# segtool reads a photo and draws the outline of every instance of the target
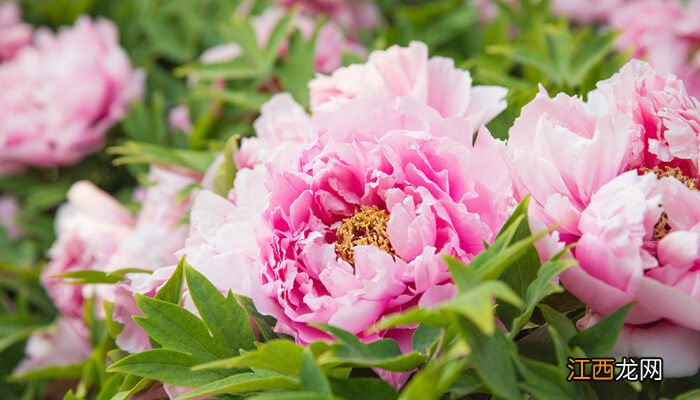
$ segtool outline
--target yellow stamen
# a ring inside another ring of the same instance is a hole
[[[336,242],[335,249],[337,256],[354,266],[354,247],[358,245],[372,245],[396,257],[396,254],[390,242],[388,233],[386,232],[389,216],[385,211],[381,210],[374,206],[363,206],[353,216],[345,219],[336,231]]]
[[[692,190],[698,190],[697,186],[698,182],[697,178],[692,178],[685,176],[680,168],[673,168],[666,166],[663,170],[658,167],[650,168],[643,168],[640,170],[644,173],[654,173],[658,179],[665,177],[671,177],[675,178],[685,185],[688,188]],[[671,231],[671,227],[668,223],[668,216],[664,211],[655,226],[653,237],[655,241],[661,240],[664,237]]]

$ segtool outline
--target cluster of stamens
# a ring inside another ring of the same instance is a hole
[[[389,254],[395,257],[396,254],[390,242],[387,227],[389,216],[386,212],[374,206],[362,206],[353,216],[345,219],[336,231],[336,242],[335,249],[337,256],[354,266],[354,247],[360,245],[372,245]]]
[[[672,168],[667,166],[663,169],[657,167],[651,168],[642,168],[640,172],[647,173],[654,173],[658,179],[665,177],[672,177],[678,180],[691,190],[697,190],[698,181],[696,178],[692,178],[685,176],[680,168]],[[664,211],[655,226],[653,237],[655,241],[661,240],[664,237],[671,231],[671,227],[668,222],[668,215]]]

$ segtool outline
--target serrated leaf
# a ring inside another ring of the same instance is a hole
[[[615,35],[609,34],[597,34],[591,39],[585,41],[583,47],[579,50],[574,58],[569,74],[570,84],[575,85],[579,85],[594,66],[600,62],[613,50],[615,42]]]
[[[182,293],[184,278],[184,271],[185,257],[181,257],[175,270],[168,280],[157,292],[155,296],[156,299],[175,304],[180,304]]]
[[[221,343],[225,353],[219,355],[223,357],[231,357],[239,354],[239,350],[249,350],[254,348],[255,338],[245,311],[235,300],[233,296],[224,297],[213,284],[208,281],[204,276],[189,265],[185,265],[185,276],[189,292],[200,316],[212,334],[214,339]]]
[[[225,352],[219,344],[211,336],[204,322],[186,310],[177,305],[163,301],[136,294],[135,298],[138,306],[143,313],[145,317],[133,317],[137,324],[154,340],[165,348],[189,354],[200,363],[205,361],[216,360]]]
[[[569,342],[577,333],[576,327],[571,320],[545,304],[540,304],[538,307],[542,313],[548,325],[559,333],[565,342]]]
[[[227,376],[217,371],[209,370],[192,371],[191,366],[197,363],[195,358],[188,354],[176,351],[164,349],[152,349],[140,353],[136,353],[118,361],[107,368],[107,372],[117,372],[136,375],[174,385],[189,387],[199,387],[223,378]]]
[[[430,353],[431,349],[443,333],[443,329],[438,327],[434,327],[422,324],[420,324],[413,333],[412,340],[412,346],[413,350],[426,354]]]
[[[274,318],[260,314],[255,308],[253,302],[250,298],[243,296],[234,294],[233,296],[239,304],[243,306],[247,314],[248,318],[253,320],[257,326],[257,333],[258,341],[263,342],[279,338],[279,336],[274,333],[274,326],[277,322]]]

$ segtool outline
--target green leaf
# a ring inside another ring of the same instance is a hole
[[[217,371],[209,370],[204,370],[192,371],[190,367],[198,361],[192,356],[188,354],[176,351],[164,349],[152,349],[140,353],[136,353],[118,361],[107,368],[107,372],[118,372],[131,374],[178,386],[197,387],[219,380],[227,376]]]
[[[80,378],[83,370],[83,363],[76,364],[57,366],[53,366],[36,370],[31,370],[19,375],[14,375],[7,379],[13,381],[42,380],[51,380],[74,379]]]
[[[305,107],[309,105],[309,92],[307,86],[309,81],[315,77],[314,57],[318,29],[316,29],[313,37],[308,44],[299,30],[295,31],[291,38],[288,53],[283,64],[280,68],[279,75],[284,90],[290,93],[298,103]]]
[[[398,398],[398,393],[393,387],[383,380],[374,378],[350,378],[346,379],[330,378],[330,381],[333,393],[345,399],[380,400],[393,400]]]
[[[200,363],[220,358],[221,354],[227,352],[211,336],[204,322],[186,310],[177,305],[163,301],[136,294],[135,298],[138,306],[146,317],[133,317],[137,324],[154,340],[165,348],[189,354]]]
[[[156,299],[175,304],[180,304],[182,293],[184,274],[185,257],[182,257],[172,275],[168,280],[157,292],[155,296]]]
[[[553,279],[561,273],[565,269],[575,264],[575,260],[568,259],[566,260],[549,261],[542,266],[537,273],[537,277],[530,285],[527,289],[525,296],[525,309],[519,317],[514,320],[513,327],[508,337],[514,338],[530,319],[535,308],[543,299],[551,294],[564,291],[562,287],[553,283]]]
[[[148,388],[153,384],[153,380],[149,378],[143,378],[139,376],[135,375],[126,375],[118,393],[110,400],[128,400],[132,398],[135,394]]]
[[[372,342],[366,344],[362,342],[353,334],[336,327],[322,324],[311,324],[315,327],[333,335],[340,345],[324,355],[318,360],[321,365],[333,365],[338,364],[359,367],[378,368],[393,371],[410,371],[422,364],[427,357],[415,351],[407,354],[402,353],[397,343],[391,339],[383,339]]]
[[[185,276],[189,292],[201,318],[206,324],[214,339],[220,342],[225,350],[222,356],[231,357],[239,354],[239,350],[249,350],[254,348],[255,338],[245,311],[236,301],[232,294],[227,297],[223,296],[214,285],[209,282],[203,275],[187,264],[185,270]]]
[[[241,80],[258,78],[265,75],[266,71],[250,65],[241,59],[234,59],[234,60],[218,63],[197,63],[187,64],[175,69],[175,75],[179,77],[184,77],[190,75],[196,76],[200,80],[206,80],[211,81],[221,79]]]
[[[441,399],[444,393],[448,391],[452,384],[460,375],[468,362],[464,359],[460,360],[456,359],[443,360],[445,359],[429,363],[421,372],[416,373],[401,393],[400,399],[405,400],[416,400]]]
[[[495,330],[492,335],[487,336],[469,320],[463,317],[458,317],[458,326],[470,349],[469,359],[475,364],[478,375],[486,386],[494,395],[509,399],[522,398],[517,386],[517,381],[514,367],[510,356],[516,352],[514,344],[499,330]]]
[[[259,371],[252,373],[243,373],[231,376],[202,386],[184,395],[177,397],[177,400],[183,400],[196,398],[202,396],[208,397],[220,394],[280,390],[292,390],[299,389],[300,385],[298,380],[287,376],[266,372]]]
[[[213,191],[223,197],[227,197],[229,192],[233,187],[234,182],[237,170],[233,157],[235,152],[238,151],[238,144],[239,136],[235,135],[228,139],[224,147],[223,153],[223,160],[216,173],[212,186]]]
[[[540,304],[538,307],[542,313],[548,325],[559,333],[565,342],[569,342],[577,333],[577,330],[572,321],[568,318],[545,304]]]
[[[123,276],[110,275],[106,272],[93,270],[83,270],[79,271],[72,271],[51,276],[50,278],[60,278],[71,279],[68,281],[63,282],[63,284],[77,285],[92,284],[113,284],[119,282],[124,279]]]
[[[695,400],[699,398],[700,398],[700,389],[695,389],[693,390],[692,390],[682,394],[675,397],[675,400]]]
[[[571,347],[578,346],[588,355],[592,357],[600,357],[608,354],[615,344],[626,319],[634,304],[629,304],[608,315],[591,327],[579,333],[568,342]]]
[[[299,391],[288,392],[282,391],[278,392],[274,391],[276,392],[271,392],[262,394],[255,396],[247,398],[253,400],[330,400],[335,398],[312,392],[297,392]]]
[[[284,17],[279,20],[273,29],[269,36],[265,50],[264,63],[265,65],[272,66],[280,53],[280,48],[289,35],[292,27],[292,23],[295,19],[297,11],[293,10],[291,12],[287,12]]]
[[[594,66],[600,62],[613,50],[616,38],[614,34],[597,34],[591,39],[585,41],[583,46],[574,58],[570,71],[570,83],[573,85],[579,85],[589,73]]]
[[[260,110],[261,106],[270,99],[271,95],[264,93],[258,93],[251,90],[236,90],[224,89],[203,88],[197,89],[192,93],[193,97],[198,98],[213,99],[237,106],[245,110],[256,111]]]
[[[574,399],[579,398],[575,390],[576,386],[562,378],[561,370],[558,366],[529,359],[522,357],[516,357],[516,365],[519,371],[526,381],[522,387],[536,398],[549,399]]]
[[[439,339],[443,332],[442,328],[434,327],[422,324],[420,324],[413,333],[412,340],[412,346],[413,350],[426,354],[430,353],[431,349]]]
[[[301,363],[303,348],[290,341],[282,339],[277,339],[260,344],[256,344],[257,349],[249,352],[243,352],[240,356],[223,360],[216,361],[196,366],[192,369],[197,370],[211,368],[255,368],[264,369],[277,372],[284,374],[299,375],[301,371]]]
[[[114,165],[141,164],[160,164],[187,168],[196,172],[204,173],[214,160],[215,156],[212,152],[180,149],[162,147],[158,145],[140,142],[128,141],[123,144],[124,145],[111,147],[107,149],[107,153],[118,156],[113,162]]]
[[[233,296],[239,304],[243,306],[247,314],[248,318],[253,320],[257,326],[257,331],[258,341],[263,342],[270,340],[276,339],[280,336],[274,333],[274,326],[277,322],[274,318],[260,314],[255,308],[253,302],[250,298],[243,296],[234,294]]]
[[[332,395],[331,389],[328,381],[316,363],[314,357],[309,348],[307,348],[303,351],[301,363],[301,371],[300,378],[302,391],[314,392],[325,395]]]

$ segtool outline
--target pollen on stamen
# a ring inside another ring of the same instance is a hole
[[[389,219],[389,214],[375,206],[361,206],[361,208],[351,217],[345,219],[336,231],[336,239],[335,250],[338,257],[348,262],[354,267],[354,247],[360,245],[372,245],[389,254],[395,257],[396,254],[390,242],[387,230],[387,226]]]
[[[672,168],[667,166],[663,169],[658,167],[650,168],[641,168],[641,172],[645,174],[650,173],[654,173],[658,179],[665,177],[671,177],[675,178],[685,185],[688,188],[692,190],[698,190],[698,181],[696,178],[692,178],[685,176],[680,168]],[[654,228],[653,239],[656,241],[660,240],[668,234],[672,229],[668,222],[668,216],[666,212],[663,212]]]

